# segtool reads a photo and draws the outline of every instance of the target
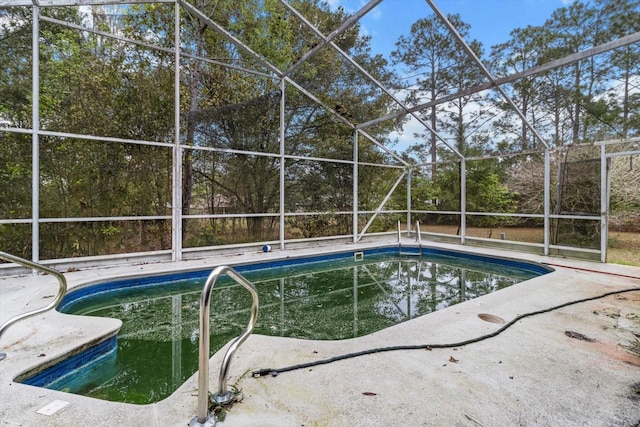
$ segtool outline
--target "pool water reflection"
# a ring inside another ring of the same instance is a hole
[[[369,334],[396,324],[503,288],[539,275],[534,272],[502,265],[444,256],[404,256],[377,254],[356,262],[351,258],[250,271],[242,274],[256,285],[260,300],[260,311],[254,333],[267,335],[318,340],[346,339]],[[114,290],[67,303],[62,311],[72,314],[120,318],[124,323],[118,335],[116,353],[74,375],[58,380],[47,387],[109,400],[141,404],[155,402],[167,397],[197,370],[199,297],[208,270],[201,277],[164,281],[161,276],[155,285]],[[240,333],[249,318],[250,296],[241,286],[222,276],[213,290],[211,302],[211,349],[212,355]]]

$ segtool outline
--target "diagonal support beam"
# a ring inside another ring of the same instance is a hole
[[[492,75],[490,72],[453,25],[439,9],[432,0],[425,0],[433,10],[436,15],[442,20],[445,25],[458,41],[466,52],[479,67],[492,84],[500,93],[507,102],[515,111],[521,119],[532,132],[546,148],[550,148],[548,144],[529,121],[519,108],[502,88],[501,86],[497,85],[496,79]]]
[[[322,42],[315,46],[307,52],[295,63],[284,72],[284,76],[289,76],[307,60],[323,47],[332,42],[337,37],[343,33],[357,22],[362,17],[372,10],[376,6],[383,1],[381,0],[372,0],[350,17],[339,27],[327,36],[325,36],[299,12],[295,9],[285,0],[280,0],[280,3],[303,22],[322,39]]]
[[[259,54],[254,51],[248,46],[234,36],[219,25],[210,18],[205,15],[199,10],[184,0],[177,0],[180,5],[192,14],[203,20],[207,25],[227,39],[232,43],[251,57],[267,68],[272,72],[279,77],[283,76],[282,71],[268,61]]]
[[[281,0],[282,4],[303,21],[314,33],[320,37],[323,41],[308,52],[295,64],[291,68],[284,73],[288,75],[322,47],[328,44],[361,73],[367,77],[367,79],[388,96],[406,113],[400,115],[408,113],[445,145],[459,157],[463,157],[459,151],[445,139],[438,134],[431,126],[416,114],[389,90],[349,55],[337,46],[332,40],[337,36],[343,32],[383,0],[372,0],[349,19],[340,27],[328,36],[323,35],[314,25],[307,20],[296,10],[283,0]],[[366,126],[359,125],[355,128],[360,129]]]
[[[405,166],[409,166],[409,163],[392,150],[387,147],[383,144],[379,142],[374,138],[364,131],[363,130],[359,130],[357,131],[368,139],[374,144],[386,152]]]
[[[483,83],[438,99],[409,108],[409,112],[415,112],[454,100],[458,98],[480,92],[494,87],[499,86],[532,76],[594,56],[621,47],[640,42],[640,32],[638,32],[619,39],[599,45],[535,67],[516,73],[496,79],[492,82],[487,83]],[[404,113],[389,114],[359,125],[359,129],[369,127],[381,122],[398,118],[406,114]]]
[[[282,78],[293,87],[298,90],[310,99],[315,102],[333,115],[343,123],[351,128],[355,129],[355,126],[345,118],[323,102],[303,87],[294,81],[287,77]]]
[[[60,20],[46,16],[41,16],[40,20],[73,29],[120,41],[158,51],[174,54],[175,48],[169,48],[148,43],[134,39],[87,27],[77,24]],[[226,63],[183,52],[178,49],[181,57],[188,58],[243,72],[268,78],[274,78],[274,75]]]
[[[406,169],[400,176],[375,211],[373,215],[366,224],[361,232],[357,237],[356,242],[360,241],[363,236],[366,232],[372,223],[381,211],[386,204],[397,187],[407,174]]]

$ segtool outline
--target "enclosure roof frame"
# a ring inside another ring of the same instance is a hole
[[[539,141],[543,144],[545,148],[549,148],[549,145],[530,122],[521,110],[504,90],[501,86],[496,84],[496,80],[482,61],[476,54],[450,21],[440,10],[436,5],[433,0],[425,0],[434,12],[449,30],[451,34],[455,37],[463,49],[467,54],[480,68],[482,72],[489,80],[495,88],[502,96],[505,100],[514,110],[523,122],[532,132]]]
[[[453,25],[439,9],[433,0],[424,0],[456,39],[467,54],[481,69],[489,81],[420,105],[409,107],[372,76],[356,61],[338,47],[333,41],[384,0],[371,0],[347,19],[343,24],[328,35],[323,34],[301,14],[284,0],[278,1],[295,15],[322,40],[286,70],[281,70],[205,15],[194,6],[185,0],[0,0],[0,6],[24,6],[47,7],[80,6],[119,5],[161,3],[176,4],[204,20],[207,25],[231,42],[271,72],[274,76],[268,76],[264,73],[254,72],[266,77],[285,78],[291,84],[290,74],[323,47],[329,45],[365,75],[368,80],[390,97],[402,111],[388,114],[366,122],[355,124],[344,118],[332,108],[326,105],[323,106],[352,127],[361,130],[382,122],[399,118],[409,115],[418,121],[425,129],[434,135],[459,157],[465,156],[416,114],[418,111],[489,89],[495,88],[534,134],[543,144],[546,149],[549,145],[502,88],[502,85],[585,59],[595,55],[640,41],[640,32],[575,53],[539,66],[500,78],[494,78],[481,59],[476,56],[468,44]],[[126,42],[131,42],[151,48],[166,49],[142,42],[134,41],[61,21],[45,17],[39,18],[62,25],[73,26],[78,29],[120,39]],[[247,72],[255,71],[220,62],[220,66],[225,66]],[[189,54],[180,53],[188,58]],[[308,97],[310,92],[304,91]]]
[[[0,0],[0,7],[5,6],[34,6],[47,7],[76,6],[87,6],[136,4],[165,3],[175,3],[177,0]]]

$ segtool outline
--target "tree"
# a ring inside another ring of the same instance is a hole
[[[5,126],[30,128],[31,123],[31,107],[30,102],[31,76],[31,27],[29,20],[30,8],[13,8],[0,9],[0,128]],[[9,219],[19,218],[23,219],[31,217],[31,136],[0,132],[0,218]],[[0,246],[4,251],[28,258],[31,254],[30,245],[30,227],[18,224],[1,224],[0,229]]]
[[[285,96],[285,150],[288,155],[344,159],[352,158],[353,129],[339,124],[335,117],[315,102],[289,85],[281,92],[277,81],[256,74],[203,64],[200,71],[203,88],[198,91],[199,105],[190,107],[189,119],[194,125],[194,145],[225,151],[224,156],[193,152],[196,185],[215,186],[223,201],[241,213],[256,214],[247,216],[249,239],[262,239],[269,236],[274,226],[274,220],[260,215],[279,211],[279,176],[280,160],[275,154],[279,153],[279,120],[281,96]],[[278,2],[272,1],[245,2],[239,9],[234,2],[219,3],[213,15],[214,20],[230,27],[236,37],[271,64],[283,70],[290,66],[318,43],[318,39]],[[386,109],[388,102],[373,88],[364,84],[365,79],[330,47],[326,45],[291,74],[291,79],[319,98],[326,106],[339,106],[348,112],[348,120],[355,121],[377,116]],[[299,206],[316,207],[311,189],[328,188],[333,192],[332,198],[323,198],[325,210],[346,210],[352,207],[352,174],[344,175],[344,168],[325,161],[298,168],[299,160],[293,159],[286,162],[287,183],[285,188],[287,200],[294,201]],[[368,50],[368,38],[359,36],[358,26],[354,26],[336,39],[336,44],[383,82],[391,75],[383,69],[387,64],[379,57],[373,57]],[[291,4],[303,14],[315,16],[314,25],[325,34],[329,34],[347,18],[343,10],[332,12],[324,3],[316,1],[300,1]],[[224,39],[207,30],[203,36],[203,52],[242,61],[244,67],[264,70],[263,66]],[[360,156],[375,163],[382,157],[369,147]],[[319,181],[331,181],[328,186],[314,187]]]
[[[600,44],[606,37],[604,23],[600,15],[602,11],[586,3],[577,1],[566,7],[560,8],[554,11],[550,19],[545,23],[545,27],[550,31],[550,40],[549,47],[543,57],[545,61],[575,53]],[[566,105],[569,120],[571,124],[571,143],[575,144],[580,142],[588,132],[582,120],[586,105],[591,102],[603,90],[598,77],[602,72],[602,63],[598,61],[593,56],[568,66],[567,80],[558,82],[561,87],[557,87],[567,100]]]
[[[151,56],[147,49],[134,48],[110,39],[43,21],[40,32],[42,43],[40,49],[40,125],[44,130],[149,141],[165,141],[172,136],[172,121],[171,102],[164,103],[174,78],[164,55]],[[166,204],[170,199],[170,149],[118,144],[72,137],[40,136],[40,216],[46,218],[97,217],[143,215],[166,215]],[[57,258],[78,255],[93,255],[146,248],[163,249],[168,247],[166,221],[147,222],[119,221],[61,223],[50,223],[41,225],[41,249],[44,258]],[[122,22],[117,10],[94,7],[90,15],[97,30],[117,32],[113,29]],[[42,8],[42,14],[77,24],[87,21],[77,8]],[[7,26],[16,28],[25,21],[21,12],[6,17]],[[21,96],[30,101],[30,88],[15,82],[9,82],[14,93],[23,92]],[[21,158],[11,174],[31,169],[31,156]],[[30,180],[23,181],[26,185],[20,189],[27,195],[31,194]],[[11,99],[2,97],[1,108],[10,105]],[[16,62],[30,67],[30,63],[17,57]],[[7,69],[0,75],[8,76],[14,73]],[[148,229],[153,229],[153,239],[147,234]],[[30,120],[22,126],[30,127]],[[15,114],[20,109],[10,108]],[[10,9],[19,12],[23,9]]]
[[[321,0],[294,0],[284,6],[279,0],[221,1],[191,1],[206,17],[181,9],[180,142],[183,146],[183,214],[235,212],[243,228],[236,233],[238,240],[255,241],[273,237],[280,209],[292,212],[330,212],[316,224],[296,222],[306,235],[349,232],[352,226],[354,126],[388,114],[394,103],[353,64],[328,45],[287,7],[295,8],[327,36],[350,17],[343,9],[332,10]],[[40,126],[42,130],[96,137],[40,136],[40,217],[49,218],[167,215],[171,206],[172,146],[152,146],[148,142],[175,144],[174,113],[174,4],[123,4],[93,7],[87,16],[74,7],[42,7],[43,15],[75,24],[71,27],[40,21]],[[609,137],[630,137],[640,132],[640,96],[636,95],[640,50],[633,44],[503,86],[531,123],[557,146]],[[370,42],[357,23],[332,41],[385,86],[411,90],[406,99],[410,106],[429,103],[487,80],[436,16],[415,22],[409,34],[400,38],[393,53],[394,64],[405,66],[402,87],[382,56],[371,54]],[[543,26],[513,30],[510,40],[492,48],[492,68],[498,76],[512,74],[638,31],[640,19],[639,0],[591,0],[558,9]],[[466,158],[510,150],[536,148],[530,131],[501,98],[488,99],[474,93],[417,113]],[[42,224],[41,241],[47,257],[101,254],[134,248],[168,249],[169,221],[87,221]],[[0,7],[0,125],[31,129],[31,7]],[[513,199],[539,213],[539,188],[527,189],[523,176],[541,177],[538,156],[511,160],[467,163],[467,209],[511,211]],[[31,140],[25,133],[1,132],[0,161],[0,207],[6,219],[31,217]],[[458,155],[438,145],[435,134],[428,133],[414,149],[419,160],[429,164],[424,175],[414,174],[414,200],[439,199],[439,209],[459,210],[460,175]],[[358,209],[375,209],[403,170],[386,167],[397,162],[361,135],[358,139]],[[1,243],[23,252],[30,242],[29,226],[4,224]],[[365,130],[379,142],[391,143],[389,134],[399,123],[390,120]],[[161,47],[157,50],[74,28],[83,25]],[[210,18],[269,64],[265,64],[211,27]],[[198,239],[202,230],[190,217],[182,224],[186,239]],[[448,18],[466,40],[471,28],[454,14]],[[389,207],[402,210],[407,197],[399,192],[390,199]],[[280,167],[285,170],[285,206],[280,206]],[[472,39],[469,44],[479,58],[483,56],[482,45]],[[284,129],[280,129],[280,101],[285,97]],[[493,107],[505,112],[499,120],[486,114]],[[284,131],[284,161],[280,155],[280,131]],[[483,126],[491,120],[496,124],[491,133]],[[128,143],[115,143],[108,138],[126,139]],[[224,242],[226,236],[214,236],[214,240]]]
[[[492,67],[496,74],[504,76],[525,71],[539,64],[540,58],[547,45],[547,33],[543,27],[528,26],[524,29],[516,28],[510,33],[511,39],[506,42],[492,47],[491,56]],[[494,100],[505,114],[501,119],[495,121],[493,126],[501,136],[504,148],[514,152],[520,150],[526,151],[532,149],[536,144],[524,119],[515,120],[516,113],[503,99]],[[535,77],[526,77],[515,82],[510,86],[504,88],[523,114],[534,127],[538,128],[542,123],[540,116],[540,109],[537,105],[541,99],[541,89],[543,81]],[[513,135],[510,139],[507,135]]]
[[[406,67],[408,73],[415,77],[415,82],[411,78],[411,89],[406,101],[410,105],[417,105],[428,102],[432,102],[451,92],[453,70],[460,57],[455,53],[460,49],[453,35],[438,17],[434,16],[427,19],[420,19],[412,24],[409,36],[401,36],[396,43],[396,48],[391,54],[394,65],[402,65]],[[434,180],[437,172],[437,152],[436,145],[438,141],[435,133],[423,136],[428,142],[429,159],[424,154],[425,145],[417,145],[412,148],[421,160],[431,162],[431,175]],[[429,108],[425,118],[429,123],[432,129],[437,132],[441,123],[437,116],[444,111],[444,105],[434,105]],[[463,36],[467,36],[470,27],[461,20],[460,15],[447,15],[448,20],[454,25]]]
[[[615,116],[605,122],[611,126],[616,125],[618,130],[617,134],[624,139],[629,136],[630,131],[639,132],[638,127],[633,127],[633,117],[640,107],[634,95],[635,91],[634,78],[640,71],[638,64],[640,64],[640,49],[637,44],[632,44],[614,50],[610,56],[610,76],[621,84],[613,87],[609,102],[606,106],[606,112],[611,112]],[[598,3],[603,11],[602,15],[608,21],[608,38],[613,39],[625,36],[640,31],[640,2],[636,0],[631,1],[625,0],[599,0]],[[611,133],[611,129],[607,130]]]

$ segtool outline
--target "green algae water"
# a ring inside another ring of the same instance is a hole
[[[259,293],[260,309],[254,333],[275,336],[317,340],[334,340],[352,338],[368,334],[408,320],[503,288],[539,275],[526,270],[448,257],[435,257],[372,255],[361,261],[337,260],[251,271],[242,274],[255,285]],[[52,383],[47,387],[107,400],[140,404],[156,402],[167,397],[198,369],[199,297],[208,272],[202,278],[167,281],[144,287],[119,289],[80,299],[65,306],[64,313],[117,318],[124,322],[117,339],[117,349],[89,366]],[[246,328],[251,302],[248,291],[222,275],[211,293],[211,347],[212,355]]]

